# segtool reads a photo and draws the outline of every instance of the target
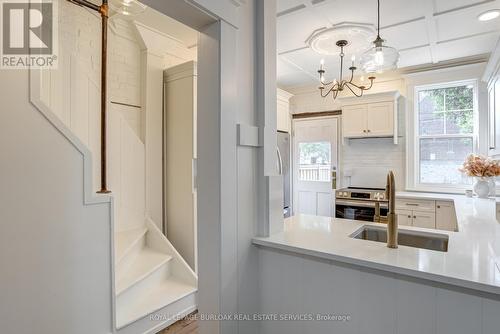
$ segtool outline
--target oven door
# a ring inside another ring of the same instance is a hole
[[[373,222],[375,215],[375,202],[371,201],[353,200],[337,199],[336,202],[335,217],[339,218],[364,221]],[[380,205],[380,216],[387,216],[388,209],[387,208],[387,203],[382,202]]]

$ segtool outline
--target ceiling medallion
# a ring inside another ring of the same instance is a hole
[[[348,41],[350,54],[359,54],[363,52],[367,49],[367,45],[371,44],[376,35],[376,33],[373,25],[367,24],[347,22],[339,23],[329,28],[326,28],[313,32],[310,37],[306,41],[307,45],[314,51],[319,54],[326,55],[338,55],[339,49],[336,43],[340,40],[344,40]]]

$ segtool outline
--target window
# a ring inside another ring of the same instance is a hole
[[[451,188],[462,189],[471,183],[470,179],[458,171],[467,156],[475,151],[475,141],[476,89],[476,81],[470,81],[436,85],[415,87],[415,154],[417,158],[415,162],[415,188]]]
[[[298,144],[299,156],[299,172],[298,179],[301,181],[317,181],[328,182],[330,181],[331,159],[331,147],[330,142],[303,142]]]

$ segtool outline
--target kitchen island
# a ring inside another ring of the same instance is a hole
[[[448,251],[444,252],[401,246],[397,249],[388,249],[384,243],[351,238],[353,234],[365,225],[381,225],[358,221],[312,216],[297,216],[286,219],[284,231],[266,238],[256,238],[252,241],[259,247],[262,288],[261,300],[264,311],[274,313],[338,313],[351,315],[350,321],[306,321],[262,322],[262,333],[404,333],[438,333],[477,333],[492,334],[500,332],[500,226],[495,217],[495,200],[474,199],[463,196],[413,193],[398,193],[397,198],[419,198],[454,201],[457,216],[458,232],[439,231],[405,226],[399,229],[419,231],[448,236]]]

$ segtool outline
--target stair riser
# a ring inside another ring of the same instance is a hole
[[[117,307],[118,309],[122,307],[127,308],[125,307],[131,303],[137,303],[137,301],[141,299],[141,297],[147,294],[151,288],[161,284],[170,276],[170,265],[171,261],[168,261],[151,274],[144,279],[138,282],[134,285],[123,292],[117,297]]]
[[[141,239],[136,242],[126,253],[121,259],[116,259],[116,276],[119,277],[126,271],[129,269],[131,264],[133,263],[140,251],[146,247],[146,234],[144,234]]]

